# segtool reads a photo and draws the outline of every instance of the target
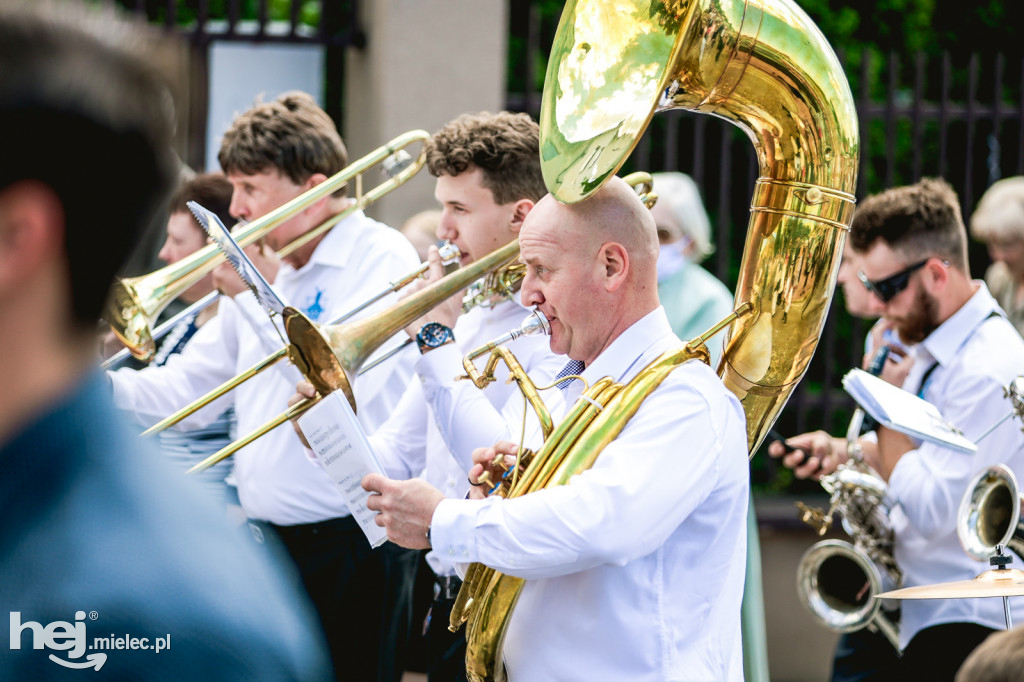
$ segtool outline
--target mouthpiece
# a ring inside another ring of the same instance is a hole
[[[460,249],[453,243],[446,241],[438,249],[443,265],[447,266],[458,262],[461,257]]]
[[[509,340],[514,340],[523,336],[538,334],[550,335],[550,325],[543,313],[535,309],[524,321],[518,328],[509,332]]]

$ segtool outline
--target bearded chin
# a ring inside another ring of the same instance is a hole
[[[914,344],[922,342],[927,337],[937,328],[938,301],[920,288],[916,295],[912,313],[898,325],[898,332],[903,341]]]

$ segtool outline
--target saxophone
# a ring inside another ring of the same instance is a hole
[[[893,557],[893,534],[884,500],[886,483],[860,459],[851,458],[832,473],[822,477],[821,484],[830,495],[830,508],[826,513],[800,505],[804,521],[816,528],[821,536],[829,529],[834,513],[838,511],[842,517],[842,526],[853,542],[835,539],[820,541],[807,550],[801,559],[797,572],[797,591],[801,601],[819,623],[832,630],[850,632],[866,628],[881,633],[898,649],[898,629],[884,613],[881,601],[874,596],[902,586],[902,573]]]
[[[803,521],[816,528],[819,535],[826,534],[837,511],[842,517],[842,525],[852,541],[824,540],[810,547],[799,562],[797,573],[797,591],[801,601],[819,623],[834,631],[851,632],[865,628],[882,634],[899,650],[898,629],[882,610],[883,603],[875,595],[902,587],[902,573],[894,559],[893,548],[894,537],[885,500],[887,484],[864,462],[858,442],[866,416],[859,406],[855,411],[846,433],[848,460],[820,480],[821,485],[830,495],[830,506],[826,513],[797,502]],[[874,356],[868,370],[873,375],[880,375],[890,349],[884,345]]]

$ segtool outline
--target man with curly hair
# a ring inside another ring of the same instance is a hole
[[[450,497],[463,498],[469,487],[467,477],[473,449],[482,442],[511,438],[520,431],[523,402],[515,385],[506,384],[507,372],[500,366],[496,381],[481,392],[469,381],[454,381],[463,372],[463,356],[520,324],[529,313],[517,294],[506,300],[495,299],[490,307],[478,307],[461,316],[461,297],[455,296],[410,325],[406,331],[417,341],[422,354],[415,367],[421,381],[412,381],[392,417],[369,440],[392,477],[406,479],[420,474]],[[427,166],[436,179],[435,195],[442,209],[437,236],[459,246],[463,267],[516,239],[520,226],[536,201],[546,194],[539,162],[539,128],[526,114],[499,113],[462,114],[433,135],[427,145]],[[430,681],[466,679],[464,631],[454,635],[447,630],[449,613],[460,585],[451,559],[433,551],[426,557],[435,578],[435,597],[428,619],[428,672]],[[565,360],[550,351],[545,337],[526,337],[515,342],[512,350],[532,377],[553,377]],[[431,282],[443,276],[437,247],[430,247]],[[312,385],[300,383],[299,391],[312,396]]]

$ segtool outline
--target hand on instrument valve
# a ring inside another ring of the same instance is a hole
[[[318,397],[315,387],[307,380],[304,379],[299,381],[296,387],[296,393],[288,399],[288,408],[306,399],[315,399]],[[298,423],[298,419],[294,418],[290,420],[293,428],[305,447],[311,449]]]
[[[418,478],[401,481],[390,479],[382,475],[373,473],[364,477],[360,485],[371,494],[367,501],[367,508],[378,513],[375,519],[376,524],[387,529],[388,540],[408,549],[429,549],[428,532],[435,509],[444,498],[444,494],[422,479]]]
[[[872,329],[870,333],[872,352],[865,354],[862,363],[862,369],[869,370],[875,355],[875,350],[887,345],[890,351],[883,365],[879,376],[889,383],[898,387],[902,386],[915,360],[914,354],[908,352],[906,348],[896,340],[896,336],[890,321],[882,319]]]
[[[782,463],[793,471],[798,479],[813,478],[818,481],[822,476],[833,472],[839,464],[847,460],[845,440],[833,437],[824,431],[819,430],[785,439],[772,441],[768,447],[768,454],[775,458],[782,458]]]
[[[502,478],[511,467],[515,466],[518,449],[518,444],[506,441],[498,441],[494,446],[473,450],[472,457],[474,464],[469,473],[469,481],[473,486],[469,495],[470,499],[483,499],[489,492]],[[499,456],[503,457],[504,466],[494,462]]]
[[[273,249],[261,241],[246,247],[245,252],[266,280],[272,284],[276,277],[281,261]],[[223,294],[234,298],[237,294],[249,290],[247,285],[241,279],[230,263],[225,261],[214,270],[213,275],[214,287]]]
[[[430,322],[436,322],[449,328],[454,327],[455,323],[461,312],[461,307],[463,292],[459,291],[438,305],[431,309],[423,316],[410,323],[405,329],[409,336],[414,340],[424,325]],[[437,247],[432,245],[428,251],[428,259],[429,269],[423,278],[415,280],[402,290],[402,299],[443,278],[444,274],[444,267]]]

